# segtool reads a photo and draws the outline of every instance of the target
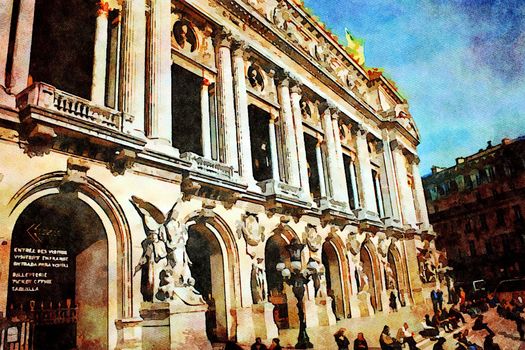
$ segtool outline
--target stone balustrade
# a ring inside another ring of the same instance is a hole
[[[22,110],[30,106],[34,106],[46,109],[53,113],[57,112],[66,117],[88,122],[118,131],[122,131],[122,121],[123,123],[122,113],[116,111],[110,108],[97,105],[90,101],[57,89],[55,87],[45,83],[37,82],[23,90],[17,97],[17,109]]]

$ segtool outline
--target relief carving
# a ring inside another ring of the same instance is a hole
[[[320,250],[322,246],[322,238],[317,232],[317,230],[315,226],[310,224],[307,224],[305,230],[303,234],[303,239],[307,244],[311,252],[316,252]]]
[[[237,230],[238,238],[244,237],[247,244],[247,254],[254,258],[256,254],[255,248],[265,239],[264,233],[265,229],[261,224],[260,226],[259,220],[256,214],[248,213],[241,216],[241,221],[238,222],[238,226]]]

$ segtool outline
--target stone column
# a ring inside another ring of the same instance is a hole
[[[273,114],[271,114],[269,125],[269,131],[270,151],[271,155],[272,177],[275,182],[280,181],[279,170],[279,164],[277,151],[277,147],[275,127],[276,116]]]
[[[338,173],[337,168],[337,160],[336,149],[330,111],[329,108],[326,108],[322,116],[323,125],[325,133],[326,142],[327,150],[327,158],[328,180],[328,192],[332,198],[337,199],[339,191],[336,178]]]
[[[251,155],[251,145],[249,121],[248,108],[248,97],[246,87],[246,80],[244,54],[247,47],[244,42],[238,42],[234,44],[233,51],[233,66],[234,88],[236,113],[236,117],[238,125],[238,136],[239,142],[240,162],[239,166],[241,175],[247,182],[253,186],[255,183],[253,176],[253,171]]]
[[[351,158],[350,167],[350,174],[353,197],[353,202],[355,210],[356,209],[360,208],[359,194],[358,190],[356,173],[355,168],[355,164],[354,157]]]
[[[320,194],[321,198],[326,198],[327,194],[326,190],[326,186],[324,173],[323,160],[321,150],[321,144],[323,141],[322,136],[318,134],[317,137],[318,142],[316,143],[316,147],[315,152],[316,150],[317,169],[318,173],[320,188]]]
[[[98,105],[104,106],[105,102],[106,65],[107,58],[108,26],[109,4],[103,1],[97,3],[98,8],[97,12],[95,36],[94,49],[92,85],[91,88],[91,100]]]
[[[35,0],[20,0],[19,7],[19,11],[13,54],[13,62],[11,72],[10,90],[12,94],[17,94],[27,87],[29,72],[31,49],[33,26],[35,7]]]
[[[396,140],[394,140],[389,143],[393,153],[393,158],[395,170],[397,176],[399,189],[400,199],[402,214],[403,224],[412,226],[415,229],[417,223],[413,197],[411,188],[410,187],[408,181],[406,158],[403,152],[403,146]]]
[[[171,93],[172,89],[171,78],[171,35],[170,26],[171,0],[152,0],[151,4],[150,23],[149,58],[148,62],[150,87],[148,105],[149,114],[148,119],[148,135],[151,139],[155,139],[166,145],[171,145],[172,141],[172,108]]]
[[[419,165],[420,161],[419,157],[415,156],[412,162],[412,174],[414,182],[415,188],[415,196],[416,206],[418,213],[419,222],[421,222],[422,226],[421,228],[425,230],[429,228],[430,224],[429,222],[428,211],[426,205],[424,190],[419,170]]]
[[[228,31],[222,30],[215,36],[215,45],[217,46],[218,70],[217,80],[218,86],[217,96],[218,98],[218,110],[220,134],[220,145],[222,157],[221,161],[233,167],[235,171],[238,171],[239,164],[238,159],[238,148],[235,115],[232,67],[231,51],[230,50],[232,42],[231,34]]]
[[[399,195],[398,183],[393,161],[393,157],[392,152],[390,147],[383,147],[383,158],[384,166],[382,167],[383,177],[382,179],[388,189],[385,196],[386,200],[385,205],[385,215],[392,218],[396,221],[400,222],[401,218],[400,210]],[[389,144],[389,140],[388,136],[384,134],[383,139],[384,144],[387,145]]]
[[[358,169],[357,169],[360,187],[360,196],[362,207],[367,211],[374,213],[378,213],[375,197],[374,187],[374,183],[370,161],[370,155],[368,150],[367,131],[361,126],[357,127],[356,140],[356,147],[358,163]]]
[[[134,134],[137,136],[143,136],[145,132],[144,114],[145,78],[145,44],[146,31],[145,0],[124,0],[122,4],[122,44],[121,67],[121,87],[120,91],[121,95],[122,111],[125,118],[124,130],[128,133]]]
[[[308,172],[308,168],[305,145],[304,140],[304,134],[302,116],[300,104],[301,96],[301,91],[300,86],[297,84],[291,88],[291,99],[295,131],[296,142],[297,144],[298,161],[300,180],[300,185],[303,191],[311,201],[310,192]]]
[[[420,304],[424,302],[424,298],[422,290],[422,282],[419,273],[419,267],[417,257],[417,250],[416,237],[413,236],[403,240],[403,253],[405,259],[407,263],[408,283],[407,287],[412,298],[412,303],[416,304]]]
[[[335,179],[334,179],[337,184],[337,188],[340,189],[339,194],[339,200],[345,203],[347,207],[349,202],[347,187],[345,170],[344,169],[344,165],[340,133],[338,121],[339,119],[338,110],[334,110],[331,115],[332,117],[332,128],[334,135],[334,139],[336,154],[336,164],[337,174]]]
[[[202,141],[202,145],[203,157],[208,159],[212,159],[211,144],[211,131],[210,127],[211,123],[210,116],[209,95],[209,91],[210,81],[204,78],[203,78],[201,86],[200,94],[201,110],[201,125]]]
[[[288,177],[287,181],[291,186],[300,187],[300,177],[298,165],[298,161],[296,140],[294,128],[293,115],[290,97],[290,89],[289,91],[290,78],[281,72],[279,75],[278,94],[279,103],[281,108],[280,111],[281,111],[280,115],[282,119],[284,130],[283,134],[285,145],[286,164]]]
[[[13,5],[13,0],[4,0],[2,6],[0,6],[0,86],[6,87],[6,70],[9,42],[11,22]]]

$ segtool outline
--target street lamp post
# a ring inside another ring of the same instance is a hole
[[[301,243],[296,237],[286,247],[290,255],[291,261],[290,268],[286,267],[285,263],[281,262],[276,265],[276,269],[280,272],[285,282],[292,287],[292,290],[297,300],[298,314],[300,326],[297,344],[295,346],[296,349],[309,349],[313,348],[313,344],[309,340],[306,330],[306,323],[304,311],[303,299],[305,291],[305,286],[309,281],[312,275],[317,273],[318,265],[316,261],[310,258],[306,268],[302,269],[301,253],[305,245]]]

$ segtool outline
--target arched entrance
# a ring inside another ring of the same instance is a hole
[[[325,273],[328,295],[334,300],[333,309],[335,315],[337,319],[344,318],[344,304],[343,300],[344,296],[342,284],[342,271],[337,252],[332,241],[325,241],[322,247],[322,263],[325,268]]]
[[[289,243],[278,233],[274,233],[267,241],[265,247],[265,266],[267,283],[269,295],[268,300],[275,306],[274,311],[274,319],[278,328],[283,329],[289,328],[287,297],[284,290],[283,280],[280,272],[276,270],[276,265],[280,262],[284,262],[288,267],[290,261],[289,254],[285,247]]]
[[[404,266],[399,252],[392,244],[389,249],[388,256],[388,264],[391,271],[387,271],[387,280],[388,278],[388,273],[391,273],[391,279],[393,279],[394,288],[398,291],[398,299],[403,307],[406,305],[407,297],[406,292],[407,294],[406,282],[404,270]],[[387,281],[387,288],[391,287],[392,283]]]
[[[51,194],[35,200],[26,207],[17,219],[13,230],[10,255],[8,301],[8,317],[13,320],[25,316],[33,321],[33,339],[34,349],[70,349],[75,348],[108,349],[108,241],[102,220],[92,208],[74,194]]]
[[[215,229],[208,223],[200,222],[190,225],[188,231],[188,240],[186,246],[186,250],[189,258],[192,263],[191,268],[192,277],[195,279],[195,288],[201,293],[208,304],[209,308],[206,314],[206,332],[210,341],[224,341],[228,340],[227,309],[227,304],[226,287],[228,283],[225,277],[225,258],[219,241],[214,231]]]
[[[362,270],[363,276],[360,276],[360,285],[361,290],[366,290],[370,294],[372,307],[374,308],[374,311],[380,310],[381,306],[379,302],[376,290],[376,272],[374,268],[374,259],[366,243],[364,243],[361,248],[360,253],[360,261],[362,266]]]

